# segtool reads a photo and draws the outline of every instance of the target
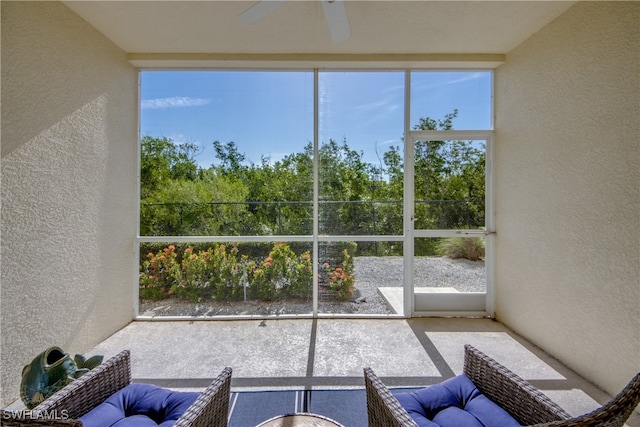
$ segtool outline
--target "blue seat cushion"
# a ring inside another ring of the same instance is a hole
[[[520,427],[519,423],[495,403],[482,394],[468,377],[461,375],[435,385],[412,392],[404,393],[399,393],[395,395],[399,402],[420,427]]]
[[[165,389],[149,384],[131,384],[117,392],[92,410],[80,418],[85,427],[108,427],[112,426],[123,427],[136,426],[140,427],[155,426],[169,427],[173,425],[198,397],[200,393],[196,392],[178,392]]]

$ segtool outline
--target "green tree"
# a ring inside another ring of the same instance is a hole
[[[311,233],[313,188],[313,147],[309,142],[301,152],[290,154],[275,162],[263,157],[260,164],[247,163],[245,155],[234,142],[212,142],[217,162],[206,170],[199,168],[194,160],[197,150],[195,144],[175,144],[168,138],[145,137],[142,141],[141,172],[141,192],[143,205],[141,222],[143,234],[187,234],[233,235],[306,234]],[[382,156],[382,164],[378,166],[365,162],[363,152],[351,149],[345,140],[340,144],[332,139],[319,147],[320,232],[334,234],[402,234],[404,168],[402,150],[397,146],[391,146]],[[481,227],[484,223],[484,148],[471,141],[417,141],[414,148],[416,215],[417,225],[422,228],[448,228]],[[414,130],[451,130],[458,111],[454,111],[438,120],[426,117],[420,119]]]
[[[256,206],[255,213],[262,221],[269,224],[275,234],[310,234],[312,230],[313,167],[313,160],[306,148],[302,153],[296,153],[290,154],[272,164],[265,158],[260,167],[255,166],[250,170],[251,192],[249,200],[262,203]]]
[[[372,176],[378,175],[378,170],[372,165],[364,161],[362,152],[350,149],[346,141],[339,145],[335,140],[330,139],[328,143],[322,144],[319,150],[319,184],[321,208],[321,231],[330,234],[367,234],[372,232],[372,217],[370,205],[362,202],[372,201],[372,195],[371,191],[373,187]]]
[[[235,142],[231,141],[224,144],[217,140],[213,142],[215,157],[219,160],[219,164],[213,167],[214,169],[226,175],[239,176],[249,168],[243,164],[247,158],[244,154],[239,152]]]
[[[211,171],[207,171],[197,180],[178,179],[169,181],[161,188],[145,200],[141,210],[141,234],[146,235],[214,235],[238,233],[242,227],[245,207],[243,203],[247,193],[246,187],[241,183],[225,177],[215,176]],[[226,203],[215,203],[222,200]]]
[[[218,173],[214,169],[202,170],[194,160],[199,148],[193,143],[175,144],[171,139],[146,136],[141,139],[141,235],[212,235],[237,233],[242,227],[243,213],[247,190],[243,184],[230,176]]]
[[[198,172],[198,166],[194,159],[198,151],[198,147],[193,143],[184,143],[176,145],[171,139],[164,137],[160,138],[156,138],[149,136],[144,136],[141,141],[141,164],[140,168],[141,178],[141,199],[143,200],[157,191],[170,181],[176,179],[196,179]]]
[[[424,201],[422,207],[416,209],[416,221],[420,228],[454,228],[477,227],[483,225],[484,197],[485,157],[484,149],[470,141],[453,140],[455,141],[417,141],[415,147],[415,199]],[[454,109],[453,113],[445,115],[444,119],[438,121],[428,118],[421,118],[414,130],[451,130],[458,111]]]
[[[474,141],[416,141],[414,148],[414,187],[416,228],[435,229],[478,227],[484,226],[485,171],[485,148]],[[383,158],[388,178],[386,187],[388,199],[402,199],[404,171],[400,147],[392,146],[385,154]],[[458,109],[438,120],[427,117],[421,118],[412,130],[452,130],[454,120],[458,114]],[[424,238],[416,247],[416,252],[423,255],[435,254],[435,246]],[[396,218],[394,229],[400,229],[401,224]]]

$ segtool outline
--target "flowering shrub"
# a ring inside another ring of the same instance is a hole
[[[228,250],[226,245],[216,245],[216,247],[194,253],[193,247],[185,248],[181,265],[182,277],[176,292],[178,296],[196,301],[208,298],[227,300],[237,300],[243,298],[243,266],[238,257],[238,250],[236,246],[232,246]]]
[[[212,272],[212,270],[209,262],[211,257],[209,251],[201,251],[194,253],[193,247],[189,246],[184,252],[181,266],[182,278],[180,285],[177,290],[177,296],[195,301],[209,294]]]
[[[221,244],[203,254],[208,258],[208,263],[210,276],[208,283],[213,292],[213,298],[223,300],[237,300],[243,298],[243,285],[242,281],[243,273],[242,265],[238,260],[238,251],[237,247],[233,246],[228,250],[226,245]]]
[[[290,282],[286,294],[293,297],[307,298],[311,298],[313,293],[312,285],[313,279],[312,281],[313,270],[311,256],[308,250],[292,261],[292,270],[290,274]]]
[[[355,278],[352,274],[353,270],[353,261],[351,256],[345,248],[342,252],[343,260],[340,267],[332,268],[328,262],[323,263],[322,267],[328,278],[328,283],[330,291],[340,300],[346,301],[350,300],[353,295],[354,291]]]
[[[267,257],[241,255],[236,245],[217,244],[213,247],[202,246],[198,251],[192,246],[178,248],[174,245],[170,245],[154,253],[150,251],[141,263],[139,282],[140,298],[155,300],[166,298],[172,295],[193,301],[200,301],[210,299],[226,301],[247,299],[272,300],[283,298],[309,299],[312,295],[312,259],[308,250],[298,255],[286,244],[278,242],[271,249]],[[331,292],[339,299],[349,300],[353,293],[354,279],[352,275],[353,261],[346,248],[342,254],[343,259],[339,268],[326,268]]]
[[[312,266],[309,251],[297,256],[288,245],[278,242],[274,246],[266,259],[261,262],[250,261],[247,265],[248,295],[253,298],[271,300],[279,297],[306,298],[310,297],[312,293]]]
[[[263,300],[271,300],[275,298],[276,292],[276,283],[270,279],[269,269],[272,264],[272,260],[269,257],[262,262],[250,261],[246,264],[247,278],[249,284],[248,295],[249,297]]]
[[[171,295],[175,292],[176,286],[181,282],[181,272],[179,263],[177,261],[177,256],[174,245],[170,245],[155,254],[149,252],[142,264],[139,280],[140,296],[146,299],[157,300],[165,298]]]

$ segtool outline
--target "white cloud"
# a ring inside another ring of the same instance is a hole
[[[424,82],[420,84],[414,84],[411,89],[418,90],[430,90],[438,88],[457,84],[475,80],[480,79],[488,74],[485,72],[462,72],[464,73],[452,72],[448,80],[431,82],[431,81]]]
[[[179,108],[185,107],[200,106],[205,105],[210,103],[210,101],[206,99],[199,98],[181,97],[171,97],[167,98],[160,98],[144,100],[141,101],[141,109],[156,109]]]

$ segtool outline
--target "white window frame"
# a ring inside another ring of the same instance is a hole
[[[413,231],[413,208],[407,209],[409,197],[413,207],[413,168],[407,169],[407,157],[413,154],[413,138],[456,138],[483,139],[487,140],[486,162],[486,230],[492,230],[486,233],[486,259],[491,261],[486,264],[487,284],[486,311],[481,314],[494,318],[495,306],[493,293],[494,261],[493,235],[495,231],[493,212],[493,166],[492,130],[480,131],[442,131],[418,132],[410,130],[410,105],[411,93],[410,76],[412,71],[438,71],[442,72],[473,71],[491,72],[493,77],[493,68],[462,68],[412,69],[400,64],[396,67],[390,66],[383,68],[369,68],[364,64],[344,69],[299,68],[295,67],[283,69],[276,67],[267,69],[256,67],[238,68],[238,71],[290,71],[313,72],[314,91],[313,192],[313,235],[255,236],[140,236],[140,215],[141,211],[140,184],[141,149],[140,144],[141,91],[140,72],[149,71],[173,71],[169,68],[139,68],[138,89],[138,135],[136,227],[134,290],[133,294],[134,316],[135,320],[194,320],[189,316],[168,316],[157,318],[146,317],[139,314],[139,285],[140,243],[147,242],[260,242],[284,241],[289,242],[311,242],[313,250],[312,259],[317,259],[319,242],[354,241],[403,241],[404,265],[403,276],[404,300],[404,314],[370,314],[318,313],[318,263],[313,261],[313,297],[312,312],[308,314],[278,315],[278,318],[407,318],[431,315],[431,313],[414,312],[413,280],[413,239],[422,235]],[[319,235],[318,206],[319,195],[318,178],[319,122],[319,99],[318,94],[319,74],[324,71],[356,72],[379,71],[405,71],[405,96],[404,129],[405,133],[404,162],[404,186],[405,202],[403,214],[403,235]],[[234,316],[207,317],[206,320],[248,319],[265,316]],[[458,315],[477,315],[478,313],[454,312]],[[211,71],[230,71],[223,68],[207,68]],[[493,118],[493,87],[492,83],[491,112]]]

